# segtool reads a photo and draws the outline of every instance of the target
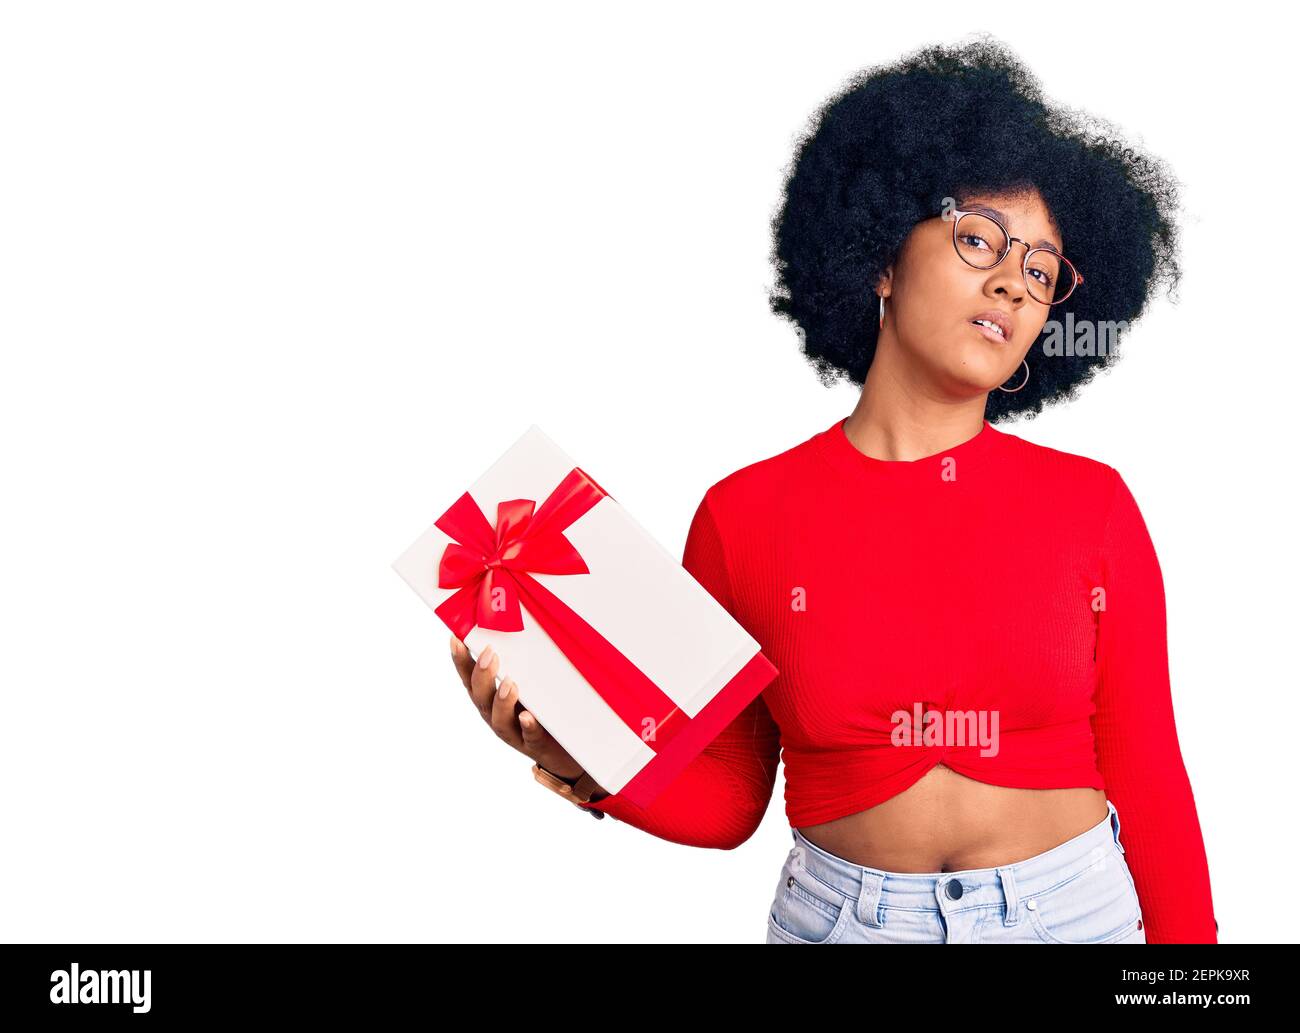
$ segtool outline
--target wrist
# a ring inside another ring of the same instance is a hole
[[[572,780],[564,779],[541,766],[539,762],[534,762],[533,773],[536,780],[554,792],[597,817],[603,817],[603,812],[584,806],[609,795],[584,771]]]
[[[582,776],[586,772],[581,768],[575,773],[561,773],[538,763],[538,767],[549,775],[570,785],[574,785]]]

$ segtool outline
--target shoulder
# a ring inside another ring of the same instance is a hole
[[[755,513],[769,513],[773,511],[774,503],[795,493],[811,478],[821,473],[816,452],[818,434],[813,434],[777,452],[751,462],[720,478],[708,488],[701,503],[720,524],[727,522],[730,514],[742,512]]]
[[[1062,495],[1081,501],[1089,499],[1108,507],[1122,478],[1113,466],[1092,457],[1032,442],[1008,431],[998,430],[999,440],[1008,465],[1018,470],[1035,490],[1051,489]]]
[[[1097,479],[1104,482],[1115,475],[1115,469],[1105,462],[1086,455],[1067,451],[1028,440],[1008,431],[995,428],[1006,443],[1009,450],[1015,450],[1025,461],[1043,465],[1080,477]]]

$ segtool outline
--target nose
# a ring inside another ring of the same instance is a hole
[[[1022,304],[1028,295],[1028,285],[1025,279],[1023,268],[1023,255],[1019,259],[1013,249],[998,266],[991,270],[988,285],[993,293],[1008,298],[1017,305]]]

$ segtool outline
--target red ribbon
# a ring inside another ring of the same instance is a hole
[[[665,745],[689,722],[655,683],[567,605],[529,574],[588,574],[590,569],[562,532],[608,494],[583,471],[575,466],[538,508],[531,498],[499,502],[495,528],[467,491],[434,524],[454,540],[446,545],[438,567],[438,587],[460,589],[434,610],[461,641],[476,626],[497,631],[523,631],[521,603],[600,696],[653,751]]]

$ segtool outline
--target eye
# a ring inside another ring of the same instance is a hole
[[[975,234],[967,233],[965,234],[959,234],[957,239],[963,243],[972,242],[978,242],[979,245],[983,245],[983,249],[992,250],[991,247],[985,239]],[[967,246],[975,246],[968,243]],[[978,246],[976,249],[979,250]]]

